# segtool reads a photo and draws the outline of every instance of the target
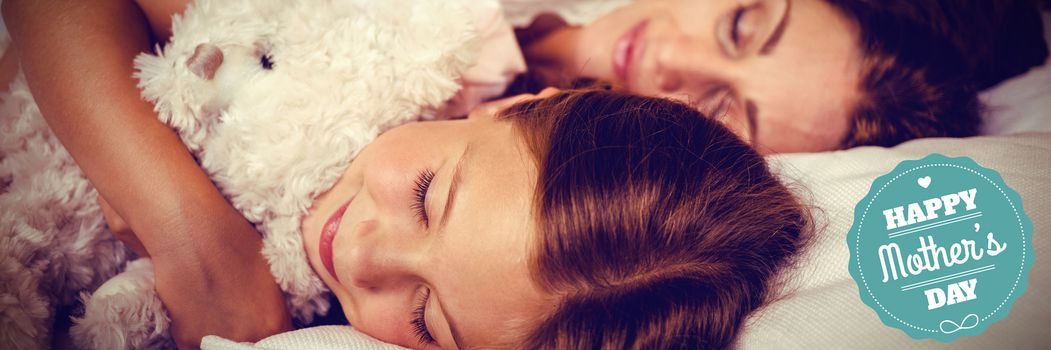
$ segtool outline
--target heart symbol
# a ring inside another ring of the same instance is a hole
[[[927,176],[917,179],[917,182],[921,187],[926,188],[931,184],[931,180],[930,176]]]

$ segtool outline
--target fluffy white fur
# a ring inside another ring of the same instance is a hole
[[[309,266],[301,243],[300,222],[316,197],[334,184],[357,152],[382,131],[437,109],[460,89],[459,77],[473,61],[475,30],[462,1],[276,0],[199,0],[173,22],[173,40],[154,55],[141,55],[135,62],[144,98],[154,103],[161,120],[173,127],[222,192],[264,234],[264,253],[296,319],[304,323],[328,311],[327,290]],[[83,294],[84,313],[70,332],[80,347],[114,349],[168,347],[168,318],[153,290],[152,267],[147,259],[124,266],[131,254],[105,230],[93,190],[41,118],[21,76],[8,94],[1,95],[0,146],[0,305],[0,344],[13,344],[15,348],[34,348],[49,345],[50,329],[57,308],[75,304],[78,295],[104,284],[93,295]],[[194,70],[190,63],[198,47],[221,50],[223,59],[217,70]],[[271,70],[263,69],[263,55],[274,63]]]

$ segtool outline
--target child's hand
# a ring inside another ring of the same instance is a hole
[[[101,195],[97,195],[97,200],[107,225],[112,234],[140,257],[149,257],[149,254],[141,242],[126,222],[105,200]]]

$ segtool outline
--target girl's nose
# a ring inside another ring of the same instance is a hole
[[[345,266],[346,275],[349,279],[348,283],[356,287],[369,289],[384,288],[405,279],[412,274],[412,266],[414,266],[413,241],[410,237],[388,233],[383,224],[377,220],[366,220],[356,224],[345,240],[345,246],[336,248],[343,251],[341,255],[344,259],[337,259],[336,263]]]

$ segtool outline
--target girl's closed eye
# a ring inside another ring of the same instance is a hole
[[[413,188],[414,200],[412,206],[418,221],[425,227],[429,227],[429,218],[426,205],[427,194],[435,174],[432,170],[426,169],[422,169],[417,176],[414,182],[414,190]]]
[[[436,342],[429,330],[426,323],[426,306],[430,296],[430,289],[424,287],[421,292],[419,292],[414,304],[413,313],[411,324],[420,345],[436,344]]]

